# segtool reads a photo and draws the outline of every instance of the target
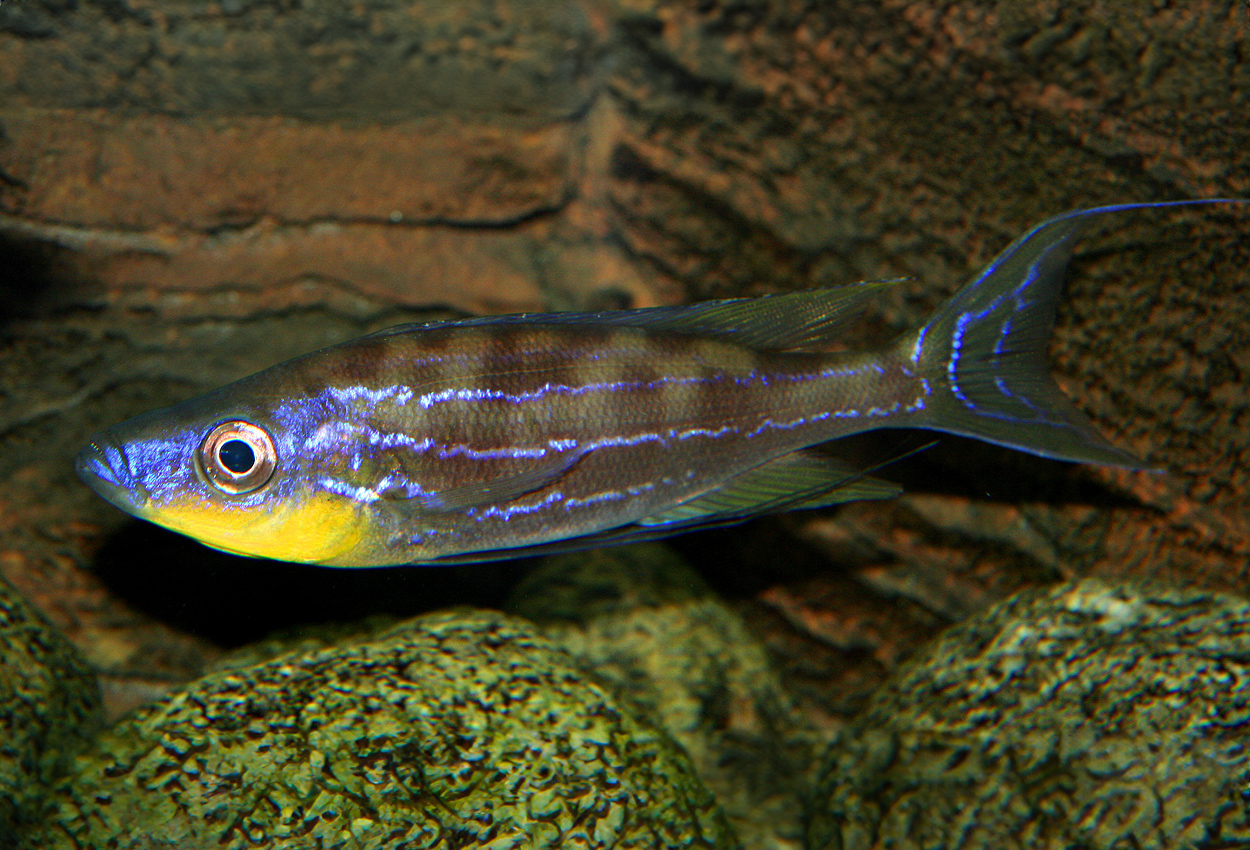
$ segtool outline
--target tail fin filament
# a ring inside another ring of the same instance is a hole
[[[1063,277],[1076,237],[1092,217],[1125,210],[1213,203],[1247,203],[1233,199],[1115,205],[1073,212],[1048,220],[1030,230],[1000,254],[982,273],[951,298],[906,346],[905,355],[933,388],[923,427],[969,436],[1050,458],[1137,468],[1144,466],[1138,459],[1108,442],[1060,390],[1048,373],[1045,351],[1051,332]]]

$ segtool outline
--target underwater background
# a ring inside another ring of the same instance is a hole
[[[401,322],[503,312],[641,307],[902,277],[846,342],[868,346],[911,328],[1027,227],[1066,210],[1124,202],[1250,196],[1250,6],[1243,2],[811,2],[155,0],[3,0],[0,12],[0,676],[0,847],[117,847],[744,846],[749,848],[1243,846],[1250,842],[1250,687],[1250,230],[1240,207],[1138,212],[1100,222],[1076,249],[1050,354],[1056,378],[1106,435],[1160,472],[1065,465],[953,437],[880,473],[906,486],[902,498],[780,517],[635,548],[467,567],[333,570],[231,557],[120,514],[77,481],[71,458],[95,429],[200,393],[295,355]],[[869,464],[925,444],[924,433],[854,439],[845,450]]]

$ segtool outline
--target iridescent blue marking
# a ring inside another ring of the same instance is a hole
[[[304,442],[305,449],[312,451],[327,449],[333,451],[344,447],[349,440],[362,441],[371,448],[383,450],[395,448],[406,448],[416,452],[424,452],[434,447],[434,441],[429,438],[414,438],[405,433],[384,431],[365,425],[339,420],[333,420],[320,425]]]
[[[756,428],[747,434],[747,438],[754,438],[769,430],[788,430],[817,421],[821,421],[837,414],[833,412],[826,412],[809,417],[799,417],[788,422],[780,423],[770,419],[766,419]]]
[[[863,410],[848,408],[824,411],[808,416],[799,417],[783,422],[778,422],[770,418],[766,419],[758,426],[746,434],[746,438],[754,438],[768,430],[788,430],[831,419],[878,418],[891,416],[901,413],[913,413],[924,409],[925,405],[923,396],[919,396],[912,403],[905,405],[900,401],[896,401],[889,408],[873,407]],[[926,396],[929,388],[925,386]]]
[[[918,333],[913,347],[910,359],[913,367],[918,366],[920,358],[923,352],[924,341],[929,329],[927,326],[921,328]]]
[[[530,514],[537,512],[557,502],[561,501],[564,497],[560,491],[554,491],[535,503],[523,505],[513,505],[504,507],[492,506],[484,508],[470,508],[466,511],[467,515],[479,521],[493,518],[497,518],[506,522],[514,516]]]
[[[411,546],[417,546],[436,536],[446,539],[459,539],[462,535],[457,531],[450,529],[423,528],[412,533],[407,538],[407,544]]]
[[[1011,333],[1014,316],[1014,314],[1009,314],[1002,323],[999,336],[994,345],[993,351],[996,356],[1001,357],[1004,353],[1005,347],[1005,343]],[[1030,303],[1017,297],[1016,312],[1024,309]]]
[[[565,511],[571,511],[577,508],[587,507],[607,502],[618,501],[652,491],[659,485],[669,485],[673,483],[672,479],[665,477],[658,482],[654,482],[628,487],[623,490],[613,490],[605,491],[584,497],[571,497],[565,500],[563,507]]]
[[[375,490],[365,487],[351,484],[342,480],[327,476],[323,476],[318,479],[318,484],[326,491],[349,499],[356,502],[369,503],[375,502],[381,497]]]
[[[931,385],[928,378],[920,378],[922,390],[921,396],[917,397],[909,409],[910,412],[917,412],[925,409],[926,406],[925,399],[931,395],[932,391]]]
[[[358,402],[365,402],[371,410],[379,403],[385,401],[392,401],[398,405],[406,405],[413,397],[413,390],[407,386],[397,385],[375,390],[359,385],[344,387],[327,387],[325,391],[330,399],[341,404],[354,404]]]
[[[1033,303],[1022,298],[1023,292],[1038,280],[1038,266],[1047,256],[1044,252],[1029,267],[1028,273],[1016,287],[995,297],[981,311],[969,311],[961,314],[956,321],[956,326],[951,342],[951,354],[947,364],[947,373],[952,393],[968,408],[988,416],[1009,421],[1029,421],[1004,412],[992,411],[983,411],[963,391],[959,384],[958,369],[964,338],[970,324],[983,321],[997,311],[1007,298],[1014,300],[1015,306],[1000,326],[993,351],[996,356],[1001,356],[1004,345],[1012,330],[1012,317]],[[1018,396],[1007,389],[1001,375],[994,380],[999,389],[1008,397],[1019,401]],[[980,282],[990,278],[995,266],[991,266],[981,277]],[[1041,411],[1035,405],[1027,404],[1030,408]]]
[[[784,379],[796,381],[801,381],[819,378],[848,377],[853,377],[861,375],[866,371],[871,370],[879,374],[885,374],[885,368],[874,362],[865,362],[855,366],[847,366],[829,367],[810,375],[786,375],[780,376]]]
[[[418,403],[424,410],[441,403],[454,402],[503,401],[514,404],[520,404],[541,399],[549,395],[577,396],[595,392],[614,392],[646,390],[653,390],[670,385],[682,386],[719,383],[728,380],[739,386],[759,385],[768,386],[773,381],[801,382],[826,378],[859,376],[866,371],[885,374],[885,367],[875,362],[865,362],[854,366],[833,366],[808,374],[770,374],[755,372],[739,376],[722,373],[700,376],[663,376],[651,381],[623,381],[597,382],[578,385],[547,383],[536,389],[514,393],[492,388],[448,388],[425,394],[418,398]]]
[[[490,401],[503,401],[515,404],[521,404],[543,398],[549,395],[577,396],[600,391],[617,392],[626,390],[652,389],[668,384],[687,385],[705,383],[712,379],[701,377],[672,378],[665,377],[649,382],[626,382],[622,381],[591,383],[578,386],[548,383],[537,389],[514,393],[488,388],[450,388],[422,395],[417,402],[426,410],[434,405],[451,401],[469,402]]]
[[[609,437],[587,442],[583,449],[587,451],[603,448],[624,447],[634,446],[650,442],[657,442],[666,446],[675,441],[679,442],[697,437],[718,438],[731,434],[739,433],[739,429],[733,426],[723,426],[717,429],[695,428],[682,430],[670,429],[664,432],[647,432],[626,436]]]
[[[372,503],[382,499],[384,493],[388,493],[388,498],[405,499],[424,498],[437,499],[437,495],[425,489],[400,472],[394,471],[387,474],[372,487],[359,486],[330,476],[322,476],[317,480],[324,490],[350,499],[357,502]]]
[[[361,450],[367,448],[374,454],[380,450],[403,448],[418,454],[434,452],[439,459],[458,457],[476,460],[511,459],[540,459],[552,451],[562,451],[577,447],[577,441],[566,439],[549,440],[545,447],[506,446],[479,449],[466,444],[441,444],[428,437],[418,439],[401,432],[386,432],[367,425],[333,420],[322,425],[303,443],[308,451],[328,450],[334,452],[354,447],[349,462],[353,470],[360,470],[365,455]]]
[[[477,449],[463,443],[452,445],[441,444],[437,446],[437,455],[441,460],[457,456],[478,460],[507,459],[539,459],[545,457],[551,452],[559,453],[578,448],[579,442],[574,439],[552,439],[547,441],[545,446],[511,446]],[[420,450],[424,452],[431,450],[427,447]]]
[[[458,444],[450,446],[440,446],[435,454],[441,459],[447,459],[453,457],[461,457],[474,460],[512,459],[537,459],[545,457],[549,453],[549,448],[531,447],[505,447],[486,449],[475,449],[465,444]]]
[[[227,511],[256,507],[271,498],[293,498],[296,483],[290,475],[276,476],[273,485],[247,494],[232,496],[224,501],[202,481],[196,471],[195,455],[204,436],[199,428],[180,432],[165,438],[137,439],[125,443],[135,488],[128,488],[133,495],[140,487],[154,506],[164,506],[195,498],[205,504],[217,504]],[[300,469],[295,447],[285,434],[275,433],[273,437],[280,463],[285,463],[287,469]]]
[[[194,463],[194,453],[200,441],[199,437],[184,432],[171,438],[133,440],[126,446],[133,470],[137,470],[136,482],[146,490],[153,501],[162,502],[184,494],[184,482]]]
[[[129,490],[134,489],[136,482],[125,454],[117,447],[107,442],[102,441],[93,444],[104,457],[92,457],[88,462],[91,471],[102,480],[109,484]]]
[[[952,336],[951,347],[951,353],[947,366],[948,379],[953,394],[967,406],[975,410],[975,406],[962,391],[959,386],[957,370],[961,352],[963,338],[968,324],[973,319],[970,313],[963,313],[957,319],[955,332]]]

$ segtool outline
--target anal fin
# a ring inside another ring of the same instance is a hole
[[[713,490],[654,515],[638,520],[637,524],[644,527],[671,526],[687,527],[708,524],[719,524],[777,511],[824,507],[851,501],[897,497],[903,490],[898,485],[869,476],[837,460],[803,450],[785,455],[740,474]]]

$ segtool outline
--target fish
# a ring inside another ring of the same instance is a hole
[[[233,554],[336,567],[455,564],[518,557],[652,538],[749,519],[762,514],[897,496],[902,488],[831,458],[821,444],[874,429],[917,428],[962,435],[1048,458],[1137,469],[1142,461],[1104,438],[1049,377],[1045,356],[1064,272],[1079,232],[1094,217],[1131,210],[1243,200],[1128,203],[1074,211],[1047,220],[1024,233],[914,331],[871,350],[840,351],[837,338],[893,281],[685,305],[586,313],[530,313],[398,326],[295,358],[202,395],[104,429],[75,457],[76,470],[88,486],[119,509]]]

